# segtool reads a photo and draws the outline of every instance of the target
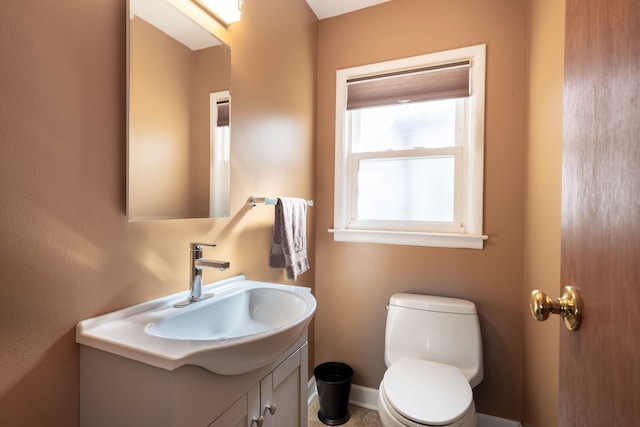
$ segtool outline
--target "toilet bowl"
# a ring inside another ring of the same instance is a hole
[[[482,350],[479,323],[475,305],[469,301],[452,298],[411,294],[394,294],[389,301],[385,337],[385,362],[388,368],[380,384],[378,396],[378,411],[384,427],[476,427],[476,412],[471,389],[482,381]]]

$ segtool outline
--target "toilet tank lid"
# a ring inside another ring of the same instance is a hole
[[[426,295],[403,293],[399,293],[391,296],[390,300],[390,304],[396,306],[411,308],[429,311],[460,314],[476,314],[476,308],[474,303],[470,301],[461,299]]]

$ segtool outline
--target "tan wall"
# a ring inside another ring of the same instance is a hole
[[[194,217],[191,206],[191,144],[192,136],[191,107],[193,103],[192,80],[194,73],[194,52],[141,18],[135,17],[131,22],[131,50],[130,95],[131,99],[129,132],[133,142],[129,146],[129,161],[133,166],[129,173],[129,201],[128,213],[131,218],[185,218]],[[208,175],[202,179],[208,182]]]
[[[75,342],[75,325],[79,320],[188,288],[188,246],[190,241],[208,241],[220,244],[206,254],[232,262],[230,271],[205,271],[206,282],[244,273],[255,279],[288,282],[282,272],[268,268],[267,262],[274,208],[262,206],[249,210],[244,206],[249,195],[313,197],[317,20],[303,0],[247,1],[243,20],[229,29],[233,54],[232,218],[225,220],[181,220],[128,224],[125,218],[125,16],[125,0],[92,2],[81,1],[27,2],[12,0],[3,3],[0,13],[0,49],[4,58],[0,85],[0,141],[0,409],[2,423],[13,426],[73,426],[78,424],[78,348]],[[311,265],[314,270],[313,209],[309,219]],[[301,276],[296,284],[313,286],[313,270]]]
[[[550,0],[529,1],[529,95],[527,165],[525,212],[525,265],[524,302],[527,306],[530,292],[534,289],[543,290],[554,298],[559,297],[560,281],[560,216],[562,153],[562,126],[564,42],[564,1]],[[526,310],[524,314],[525,357],[524,404],[523,424],[527,427],[553,427],[558,425],[558,409],[559,319],[551,319],[543,323],[535,322]]]
[[[383,358],[385,306],[391,294],[404,291],[467,298],[477,303],[481,321],[485,361],[485,379],[475,390],[477,408],[481,412],[511,419],[521,419],[523,378],[523,277],[524,177],[526,106],[526,3],[509,0],[453,0],[447,1],[396,0],[373,7],[320,22],[318,72],[318,126],[316,186],[317,242],[316,294],[319,302],[316,317],[316,363],[335,359],[351,364],[355,371],[354,383],[376,389],[385,369]],[[487,43],[487,74],[484,232],[490,236],[484,250],[446,249],[387,245],[336,243],[326,230],[333,227],[335,70],[341,68],[472,45]]]

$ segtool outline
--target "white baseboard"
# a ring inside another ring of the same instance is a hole
[[[377,410],[378,390],[357,385],[352,385],[350,395],[350,403],[355,405],[369,409]]]
[[[313,375],[310,380],[308,382],[308,405],[310,405],[313,400],[317,395],[317,389],[316,385],[315,378]]]
[[[349,402],[354,405],[370,409],[377,410],[377,398],[378,390],[376,389],[356,385],[352,385],[351,388]],[[521,423],[515,421],[479,413],[477,415],[477,427],[521,427]],[[317,390],[314,376],[308,381],[308,401],[310,404],[317,395]]]

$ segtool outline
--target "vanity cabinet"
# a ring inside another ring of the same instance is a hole
[[[296,427],[306,425],[307,419],[306,381],[307,369],[307,345],[305,344],[264,378],[243,396],[210,425],[210,427]]]
[[[306,425],[307,419],[306,382],[307,364],[307,345],[305,344],[251,389],[209,426],[212,427],[299,427]]]
[[[169,371],[87,346],[80,345],[80,425],[86,427],[165,427],[189,427],[193,426],[228,427],[258,427],[261,416],[261,427],[296,427],[307,426],[307,395],[308,351],[307,336],[305,332],[275,363],[241,375],[228,376],[215,374],[199,367],[188,365]]]

